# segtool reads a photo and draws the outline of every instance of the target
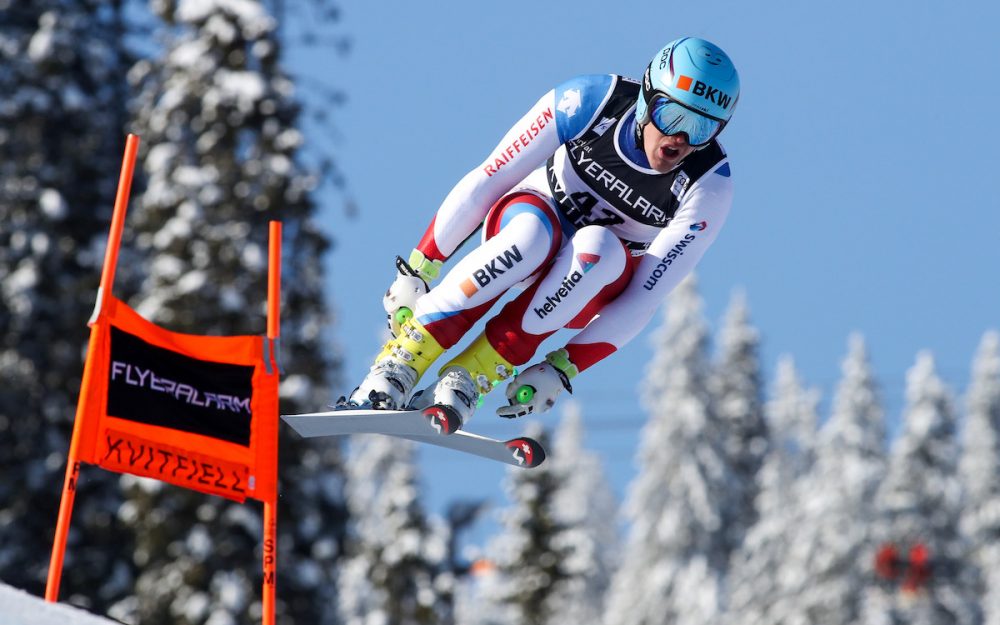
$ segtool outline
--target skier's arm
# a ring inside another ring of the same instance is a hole
[[[588,368],[626,344],[645,327],[666,295],[690,273],[720,232],[729,212],[732,200],[733,188],[729,172],[728,160],[724,162],[697,182],[688,192],[676,214],[667,227],[654,239],[625,290],[564,347],[571,376]]]
[[[483,222],[491,206],[554,153],[560,145],[577,137],[585,131],[613,88],[615,78],[610,75],[579,76],[563,83],[540,98],[507,132],[486,159],[465,175],[445,198],[415,250],[410,262],[415,269],[430,268],[433,274]],[[569,92],[570,98],[563,103]]]

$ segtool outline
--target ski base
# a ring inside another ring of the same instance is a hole
[[[538,467],[546,458],[544,448],[536,441],[528,437],[521,437],[505,441],[461,431],[461,420],[450,407],[435,405],[425,409],[402,411],[365,409],[332,411],[292,415],[282,415],[282,419],[301,436],[306,438],[368,433],[388,435],[447,448],[511,465],[526,468]]]

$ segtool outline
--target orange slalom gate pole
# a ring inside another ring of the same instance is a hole
[[[275,608],[277,557],[277,505],[276,496],[272,500],[264,502],[264,532],[263,569],[264,577],[262,602],[263,612],[262,621],[264,625],[275,625]],[[281,272],[281,239],[282,233],[281,222],[271,221],[269,225],[269,251],[267,332],[275,366],[278,364],[277,340],[280,336],[280,294]],[[265,358],[270,358],[272,354],[265,354]],[[277,458],[273,466],[277,467]]]
[[[94,326],[112,291],[118,255],[140,138],[130,133],[127,138],[103,269],[94,313],[88,323],[92,327],[88,347],[88,357],[85,363],[69,452],[67,458],[67,465],[46,586],[45,599],[49,602],[57,601],[63,566],[67,539],[80,469],[79,450],[83,413],[92,374],[91,356],[97,349],[97,333]]]
[[[112,291],[116,270],[119,251],[125,220],[137,153],[140,141],[138,135],[131,134],[127,136],[125,151],[117,192],[109,237],[98,294],[98,309],[90,320],[91,324],[95,322],[98,313],[105,308]]]
[[[275,625],[276,569],[277,545],[277,533],[276,528],[277,514],[275,501],[264,502],[264,534],[263,563],[264,579],[262,593],[262,625]]]
[[[281,248],[282,226],[281,222],[271,221],[269,225],[269,258],[268,291],[267,333],[269,338],[276,339],[280,336],[280,299],[281,277]]]

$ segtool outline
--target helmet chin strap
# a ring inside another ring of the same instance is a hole
[[[636,149],[645,152],[646,151],[646,147],[642,139],[642,130],[649,122],[647,119],[646,124],[639,124],[639,116],[635,114],[635,109],[632,109],[632,114],[635,120],[635,131],[634,136]]]
[[[644,152],[643,129],[646,124],[640,124],[638,118],[636,118],[634,135],[635,145],[636,148]]]

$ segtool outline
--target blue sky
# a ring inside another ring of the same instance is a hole
[[[737,196],[726,227],[697,270],[707,317],[716,331],[735,288],[745,290],[754,324],[761,330],[764,367],[770,375],[780,354],[791,354],[806,383],[820,388],[827,408],[851,331],[866,337],[891,419],[903,408],[904,375],[920,349],[932,350],[942,377],[963,393],[973,352],[985,330],[1000,327],[1000,204],[995,195],[995,146],[1000,144],[1000,125],[992,116],[998,94],[996,61],[1000,56],[1000,9],[996,3],[891,2],[847,0],[835,3],[771,2],[661,3],[511,2],[345,3],[340,28],[354,40],[350,55],[290,56],[293,71],[316,76],[347,91],[347,104],[331,109],[340,135],[335,147],[359,216],[349,219],[338,194],[324,194],[324,220],[337,245],[329,259],[329,292],[338,318],[332,334],[345,359],[345,393],[361,379],[378,347],[384,322],[380,299],[393,276],[393,256],[408,255],[451,186],[486,155],[508,128],[538,97],[560,81],[581,73],[619,73],[638,78],[651,57],[666,41],[689,34],[710,39],[731,54],[741,74],[743,90],[735,117],[721,138],[731,158]],[[604,456],[613,485],[623,495],[631,478],[638,434],[645,417],[637,399],[658,317],[632,344],[576,379],[577,399],[582,400],[589,446]],[[432,507],[453,497],[482,496],[502,505],[502,467],[428,448],[421,461]],[[469,430],[509,439],[522,427],[491,414],[499,399],[497,392],[469,425]],[[546,351],[569,338],[564,334],[542,346]],[[542,421],[556,422],[559,407]]]

